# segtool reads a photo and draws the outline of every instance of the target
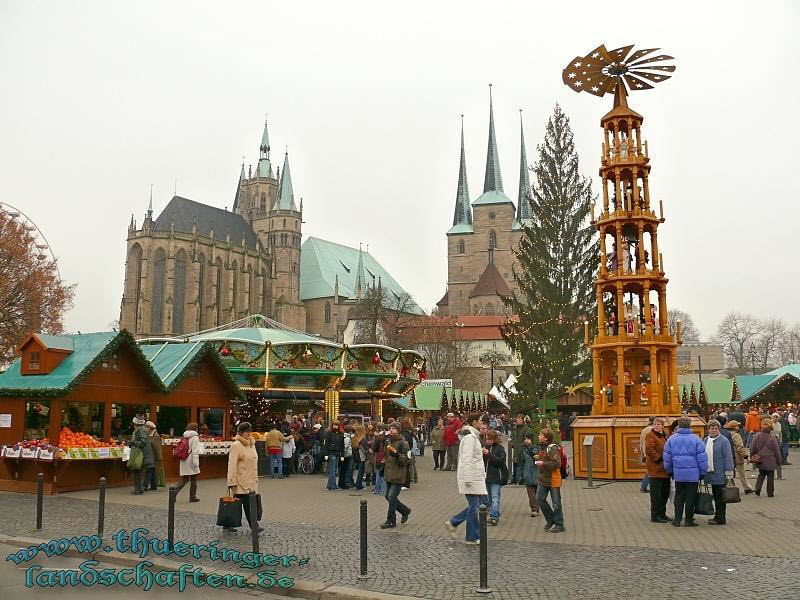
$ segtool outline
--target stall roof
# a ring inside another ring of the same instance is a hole
[[[419,386],[414,391],[416,406],[418,410],[435,411],[439,411],[441,408],[444,388],[440,386]]]
[[[190,341],[237,341],[260,344],[272,343],[270,344],[307,343],[322,344],[340,347],[340,345],[317,337],[289,330],[259,327],[244,327],[235,329],[220,330],[203,333],[190,337]]]
[[[711,379],[703,381],[702,385],[705,392],[706,400],[708,404],[725,404],[730,403],[732,399],[733,383],[733,379]]]
[[[758,392],[766,387],[776,379],[776,375],[765,374],[761,375],[741,375],[735,377],[736,385],[739,391],[740,402],[747,401]]]
[[[193,367],[207,355],[220,371],[230,388],[237,396],[241,396],[241,391],[222,362],[213,345],[208,342],[197,341],[186,343],[166,343],[159,345],[144,345],[138,346],[151,365],[167,391],[173,390]]]
[[[95,369],[102,361],[123,346],[128,348],[150,378],[155,387],[164,392],[164,386],[148,360],[140,350],[133,337],[126,330],[118,332],[103,332],[58,336],[64,342],[64,337],[72,341],[72,350],[51,373],[39,375],[21,375],[21,359],[16,359],[8,369],[0,377],[0,396],[16,396],[63,395],[67,394]]]

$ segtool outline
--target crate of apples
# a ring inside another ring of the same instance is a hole
[[[59,440],[59,446],[66,449],[71,448],[91,448],[108,447],[117,444],[114,442],[110,443],[101,441],[94,437],[84,433],[71,431],[68,427],[63,427],[60,433]]]

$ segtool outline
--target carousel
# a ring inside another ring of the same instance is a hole
[[[295,414],[322,414],[328,422],[343,416],[366,420],[382,420],[385,402],[408,395],[426,377],[424,356],[415,351],[398,349],[380,345],[344,345],[288,328],[280,323],[261,315],[252,315],[233,323],[184,337],[142,339],[139,344],[152,345],[193,342],[207,342],[213,345],[227,370],[244,395],[232,409],[236,420],[251,420],[258,427],[261,423]]]

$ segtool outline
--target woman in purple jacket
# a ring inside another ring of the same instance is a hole
[[[685,527],[693,527],[698,525],[694,519],[694,513],[698,484],[708,470],[708,461],[705,445],[702,441],[691,429],[691,420],[687,417],[681,417],[678,421],[678,425],[675,434],[669,437],[664,448],[663,455],[664,468],[675,481],[675,497],[674,501],[675,511],[673,526],[680,527],[681,517],[685,509]]]
[[[755,495],[760,495],[762,486],[765,478],[767,479],[767,497],[774,497],[774,472],[778,465],[781,459],[781,451],[776,439],[771,432],[773,428],[773,423],[771,419],[766,418],[761,421],[761,430],[755,435],[750,448],[750,455],[751,459],[757,455],[760,459],[755,466],[759,469],[759,474],[756,482],[755,491]]]

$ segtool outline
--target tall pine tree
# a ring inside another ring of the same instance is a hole
[[[518,388],[530,403],[561,393],[573,384],[589,381],[591,377],[591,357],[583,345],[584,333],[582,321],[594,317],[596,303],[594,281],[598,260],[596,233],[590,222],[590,210],[594,200],[590,181],[581,175],[569,120],[557,104],[547,125],[544,141],[538,148],[538,159],[533,167],[534,181],[530,195],[531,218],[524,223],[513,274],[520,288],[516,295],[505,300],[508,311],[520,319],[503,327],[503,335],[511,348],[520,354],[522,361],[521,373]]]

